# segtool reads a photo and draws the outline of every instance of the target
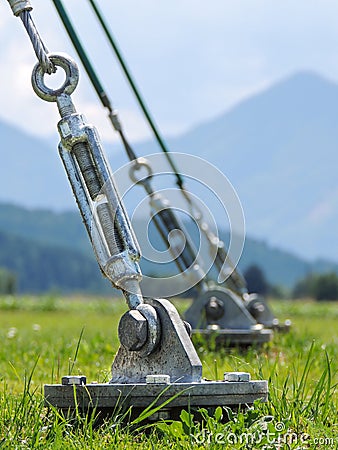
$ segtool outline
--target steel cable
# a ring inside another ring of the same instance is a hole
[[[20,17],[27,32],[31,41],[34,50],[38,60],[42,68],[45,73],[51,74],[56,72],[56,68],[48,56],[49,51],[43,42],[39,33],[32,19],[31,15],[29,11],[25,10],[20,13]]]

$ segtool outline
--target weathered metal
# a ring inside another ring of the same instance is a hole
[[[7,0],[15,16],[19,16],[23,11],[30,11],[33,9],[31,5],[29,0]]]
[[[161,411],[166,412],[165,419],[177,414],[184,408],[194,412],[203,407],[213,409],[219,406],[238,407],[238,405],[251,405],[255,400],[267,401],[268,389],[267,381],[210,381],[202,380],[198,382],[184,383],[180,382],[167,384],[162,383],[112,383],[97,384],[92,383],[85,385],[66,386],[58,384],[44,386],[44,393],[46,405],[52,405],[66,412],[76,410],[85,414],[93,410],[102,414],[116,414],[128,410],[131,406],[137,418],[138,411],[143,410],[153,404],[157,406],[169,400],[170,401]],[[158,420],[158,415],[149,419]]]
[[[43,68],[45,73],[51,74],[56,71],[56,67],[51,61],[49,57],[49,51],[42,39],[36,27],[31,15],[32,7],[28,0],[7,0],[10,6],[14,15],[20,17],[30,39],[35,53],[40,64]]]
[[[136,309],[128,311],[122,316],[119,323],[118,332],[119,340],[121,344],[125,348],[130,351],[140,350],[145,344],[147,339],[148,330],[147,321],[145,317]]]
[[[120,407],[122,413],[132,406],[134,415],[151,405],[157,406],[169,400],[161,412],[161,417],[155,415],[149,420],[157,420],[161,418],[169,418],[178,414],[184,408],[196,411],[201,407],[214,409],[218,406],[234,406],[250,404],[257,400],[266,401],[268,393],[268,385],[267,381],[250,380],[250,374],[241,372],[226,372],[222,381],[208,381],[202,378],[202,365],[190,340],[184,324],[173,305],[168,300],[148,299],[146,303],[150,305],[157,311],[161,323],[162,331],[157,348],[149,355],[145,357],[137,351],[131,351],[121,346],[112,365],[112,378],[110,382],[102,384],[92,383],[84,385],[79,377],[63,377],[67,381],[60,385],[44,385],[45,402],[66,412],[77,410],[83,413],[87,413],[94,410],[102,415],[118,413]]]
[[[208,242],[210,255],[213,260],[213,265],[218,269],[218,284],[222,287],[229,289],[239,298],[251,316],[255,319],[257,323],[262,325],[266,328],[282,331],[288,331],[291,325],[291,320],[286,320],[283,324],[278,320],[270,308],[265,298],[255,293],[249,293],[246,280],[243,276],[233,264],[229,256],[224,243],[210,228],[203,218],[202,212],[197,209],[193,199],[186,190],[184,194],[190,207],[190,211],[202,231]],[[210,304],[210,312],[215,305]]]
[[[62,385],[86,385],[86,377],[84,376],[66,376],[62,377]]]
[[[145,355],[142,351],[128,351],[125,347],[121,346],[116,355],[112,367],[112,383],[145,383],[147,375],[165,374],[170,376],[171,382],[181,381],[182,382],[193,382],[200,381],[202,376],[202,365],[194,347],[188,334],[185,326],[175,307],[168,300],[162,299],[145,299],[146,304],[155,309],[158,316],[158,320],[161,324],[161,329],[160,338],[158,344],[150,355]]]
[[[77,86],[78,78],[78,69],[76,63],[70,58],[62,54],[50,54],[50,59],[55,65],[64,69],[66,76],[64,84],[58,89],[53,90],[47,87],[44,82],[44,69],[38,63],[33,70],[32,79],[33,88],[39,97],[47,101],[57,103],[61,118],[58,127],[61,140],[58,148],[90,238],[96,256],[101,269],[115,287],[122,290],[131,310],[144,302],[139,285],[142,277],[138,262],[140,255],[140,251],[123,205],[112,177],[111,171],[105,158],[102,146],[96,129],[88,123],[82,114],[77,113],[70,96]]]

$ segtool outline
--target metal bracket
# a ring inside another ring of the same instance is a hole
[[[109,383],[99,384],[83,384],[84,377],[63,377],[63,384],[55,385],[44,385],[44,391],[46,404],[52,405],[68,413],[76,410],[85,413],[95,410],[102,418],[125,411],[132,407],[128,420],[138,416],[140,412],[152,404],[158,406],[165,402],[169,402],[160,411],[148,420],[167,419],[177,417],[182,409],[189,409],[198,413],[199,408],[215,409],[218,405],[236,407],[252,403],[257,400],[267,401],[268,389],[268,381],[252,381],[248,373],[229,372],[224,374],[224,379],[220,381],[209,381],[202,379],[202,365],[192,344],[185,326],[173,305],[168,300],[148,299],[146,303],[155,309],[161,323],[161,337],[157,348],[149,355],[144,357],[137,351],[130,351],[121,346],[112,365],[112,379]]]
[[[112,376],[111,383],[145,383],[147,375],[165,374],[170,376],[170,382],[197,382],[201,381],[202,371],[202,365],[194,348],[183,321],[175,308],[168,300],[160,299],[147,299],[145,302],[155,308],[161,325],[161,333],[160,340],[156,349],[149,356],[144,356],[141,351],[129,351],[124,346],[120,346],[112,366]],[[124,331],[128,334],[128,329]]]
[[[209,337],[213,336],[218,344],[223,344],[231,346],[236,345],[241,345],[245,346],[265,343],[270,341],[273,334],[271,330],[266,329],[253,318],[247,310],[242,300],[233,291],[220,287],[210,288],[195,299],[192,304],[185,313],[185,320],[191,324],[194,334],[198,334]]]

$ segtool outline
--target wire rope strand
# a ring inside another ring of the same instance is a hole
[[[39,33],[32,19],[30,12],[25,10],[20,13],[20,17],[27,32],[31,41],[34,50],[38,60],[42,68],[45,73],[51,74],[56,72],[56,68],[48,56],[49,51],[43,42]]]

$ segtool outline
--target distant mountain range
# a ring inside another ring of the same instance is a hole
[[[0,204],[0,267],[5,267],[16,274],[20,292],[46,292],[54,289],[64,292],[74,292],[111,293],[111,286],[102,276],[93,254],[86,232],[78,212],[67,212],[59,213],[51,210],[29,209],[9,204]],[[255,264],[262,268],[267,279],[271,284],[283,286],[290,288],[297,281],[311,272],[322,272],[331,270],[338,273],[338,265],[327,261],[316,261],[311,264],[292,254],[272,247],[263,242],[247,238],[239,266],[243,272],[251,265]],[[176,266],[172,263],[168,265],[155,265],[142,258],[141,265],[144,274],[160,276],[177,273]],[[163,248],[162,240],[157,233],[151,232],[151,241],[155,248]],[[142,220],[134,224],[137,236],[139,229],[146,227],[146,222]],[[193,236],[194,232],[188,224],[188,232]],[[141,249],[144,243],[140,239]]]
[[[230,179],[237,191],[243,206],[248,234],[262,239],[280,248],[287,249],[306,258],[323,257],[338,261],[338,179],[337,175],[338,159],[338,85],[312,73],[299,73],[244,101],[221,116],[199,126],[184,135],[169,141],[170,150],[188,152],[204,158],[216,165]],[[148,143],[140,147],[141,153],[155,149]]]
[[[243,206],[248,234],[272,246],[299,255],[309,261],[319,258],[338,262],[338,180],[336,173],[338,164],[338,85],[316,74],[304,72],[285,79],[266,90],[242,102],[222,115],[193,129],[181,136],[168,140],[169,148],[173,151],[186,152],[207,159],[227,175],[238,193]],[[40,140],[26,134],[19,129],[0,122],[1,154],[0,176],[1,182],[0,201],[14,203],[31,208],[46,208],[58,211],[76,208],[56,148],[56,134],[52,141]],[[118,168],[127,161],[120,148],[108,146],[106,148],[113,169]],[[134,144],[139,156],[159,151],[154,141]]]

